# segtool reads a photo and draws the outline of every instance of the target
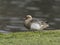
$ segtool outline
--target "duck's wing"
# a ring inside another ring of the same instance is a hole
[[[44,26],[41,28],[45,28],[49,27],[49,24],[45,22],[47,22],[47,21],[43,19],[33,19],[33,22],[35,22],[39,23],[40,27],[42,25]]]
[[[39,22],[40,20],[36,18],[34,18],[30,21],[33,22]]]
[[[41,25],[41,24],[43,21],[43,20],[35,18],[33,18],[31,22],[38,23]]]

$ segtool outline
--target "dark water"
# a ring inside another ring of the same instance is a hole
[[[4,33],[5,31],[5,33],[14,32],[18,32],[22,31],[27,30],[23,25],[23,20],[24,22],[23,18],[25,15],[30,14],[34,17],[36,18],[40,18],[38,19],[42,18],[47,20],[49,25],[49,28],[46,29],[60,29],[60,0],[0,0],[0,32]]]
[[[24,22],[23,18],[19,17],[6,17],[0,16],[0,32],[3,33],[15,32],[26,31],[27,30],[24,26],[23,22]],[[53,28],[47,28],[50,29],[55,29]],[[53,24],[55,23],[50,23]],[[39,17],[38,19],[40,19]]]
[[[26,30],[27,29],[23,26],[23,22],[22,18],[14,17],[1,17],[0,15],[0,32],[17,32],[22,30]]]

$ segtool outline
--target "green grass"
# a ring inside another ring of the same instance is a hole
[[[44,31],[39,31],[31,32],[33,31],[27,32],[18,32],[6,34],[1,34],[0,32],[0,45],[60,45],[60,30],[48,30],[50,31],[46,30],[42,30]]]

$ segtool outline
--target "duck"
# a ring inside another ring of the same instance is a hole
[[[35,19],[30,15],[26,15],[24,19],[25,19],[24,22],[25,29],[26,28],[30,30],[43,30],[48,27],[50,26],[45,22],[43,20]]]

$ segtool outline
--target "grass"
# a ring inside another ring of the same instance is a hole
[[[5,34],[0,33],[0,45],[60,45],[60,30],[52,30],[46,31],[48,30],[42,30],[44,31],[39,31],[31,32],[33,31],[27,32],[18,32]]]

